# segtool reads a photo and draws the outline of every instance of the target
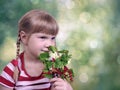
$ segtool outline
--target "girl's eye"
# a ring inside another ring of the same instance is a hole
[[[48,37],[42,36],[38,38],[45,39]]]
[[[55,40],[55,37],[52,37],[52,40]]]

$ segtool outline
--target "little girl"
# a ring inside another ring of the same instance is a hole
[[[0,77],[0,90],[73,90],[71,86],[67,81],[60,78],[55,78],[49,79],[44,77],[43,74],[43,70],[45,67],[43,63],[39,60],[38,59],[38,55],[39,57],[40,53],[47,52],[49,46],[55,46],[56,42],[55,44],[56,35],[58,34],[58,25],[54,18],[46,12],[44,11],[36,10],[32,10],[28,12],[20,19],[18,26],[19,29],[18,33],[17,48],[17,58],[12,60],[4,69]],[[20,48],[20,44],[22,44],[23,48],[23,52],[20,54],[19,55]]]

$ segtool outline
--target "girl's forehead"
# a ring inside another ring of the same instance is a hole
[[[31,35],[40,36],[57,36],[55,35],[48,34],[44,33],[41,33],[37,32],[39,33],[34,33]]]

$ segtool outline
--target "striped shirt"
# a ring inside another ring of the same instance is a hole
[[[19,58],[20,59],[14,60],[13,60],[4,68],[0,77],[0,84],[6,87],[17,90],[50,90],[50,84],[49,79],[44,77],[43,74],[43,72],[41,75],[37,77],[32,77],[28,75],[26,71],[24,66],[24,62],[23,53],[22,53]],[[13,76],[15,68],[16,64],[17,65],[19,72],[19,76],[17,81],[15,84],[15,79],[14,81]]]

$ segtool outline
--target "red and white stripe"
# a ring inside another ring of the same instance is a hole
[[[0,84],[6,87],[14,89],[12,88],[15,88],[17,90],[50,90],[50,83],[48,78],[45,78],[41,75],[37,77],[30,77],[26,72],[24,68],[24,63],[23,52],[20,56],[20,58],[18,60],[13,60],[5,67],[0,77]],[[13,80],[13,75],[16,64],[16,61],[17,61],[17,65],[19,70],[19,77],[17,82],[15,84],[14,78]]]

